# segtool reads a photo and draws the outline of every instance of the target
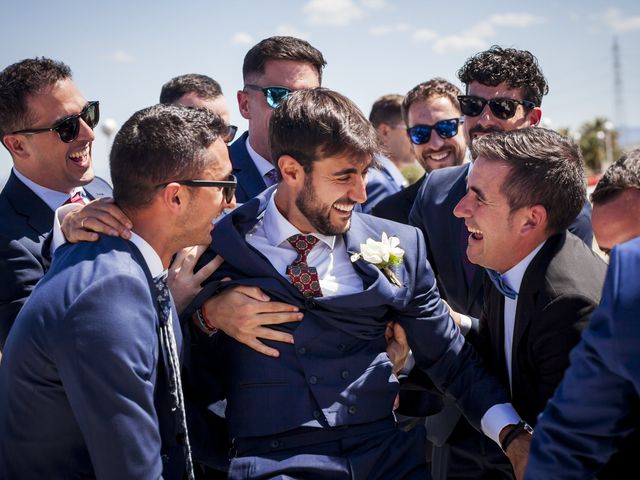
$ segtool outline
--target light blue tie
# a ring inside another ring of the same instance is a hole
[[[518,294],[514,289],[510,287],[503,277],[500,274],[493,270],[486,268],[486,270],[491,280],[494,285],[500,292],[504,296],[513,300],[515,300]]]

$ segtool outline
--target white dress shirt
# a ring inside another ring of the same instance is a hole
[[[250,144],[249,137],[247,137],[246,144],[247,151],[249,155],[254,163],[258,171],[262,177],[267,187],[269,187],[275,184],[267,175],[269,172],[275,168],[273,164],[255,151]]]
[[[360,292],[364,289],[362,279],[356,272],[350,260],[342,235],[328,236],[315,232],[311,234],[320,240],[307,255],[307,264],[316,268],[318,275],[323,296],[344,295]],[[247,233],[245,238],[247,242],[265,256],[279,273],[287,279],[286,268],[293,263],[299,254],[287,240],[290,236],[302,233],[291,224],[279,211],[275,204],[275,192],[270,198],[264,213],[252,230]]]
[[[87,195],[82,187],[77,187],[73,189],[68,193],[56,191],[42,186],[32,181],[22,174],[13,166],[12,170],[16,177],[21,181],[40,198],[54,211],[68,200],[72,196],[76,193],[80,193],[83,198],[88,201]]]

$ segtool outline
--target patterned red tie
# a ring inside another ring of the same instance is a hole
[[[306,297],[321,297],[322,295],[317,271],[315,267],[309,267],[307,263],[307,255],[318,242],[318,238],[311,235],[296,234],[287,239],[299,255],[294,262],[288,266],[286,272],[289,277],[292,284]]]
[[[65,201],[63,205],[68,205],[66,204],[74,203],[84,205],[85,201],[82,195],[78,192],[77,192],[66,201]]]

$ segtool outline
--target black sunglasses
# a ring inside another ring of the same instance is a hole
[[[230,174],[227,180],[221,181],[199,180],[179,180],[162,183],[155,186],[155,188],[163,188],[172,183],[179,183],[177,184],[193,187],[221,187],[223,192],[224,198],[226,203],[229,204],[233,201],[237,185],[237,180],[234,174]]]
[[[80,129],[80,118],[93,130],[99,121],[99,101],[93,101],[88,103],[80,113],[62,119],[53,126],[49,128],[27,129],[12,132],[12,134],[20,134],[29,135],[54,131],[58,133],[60,140],[66,143],[70,143],[78,137]]]
[[[420,145],[428,143],[431,137],[432,130],[435,130],[438,135],[443,139],[447,139],[456,136],[458,132],[459,124],[464,122],[464,118],[453,118],[439,121],[433,125],[416,125],[407,129],[408,136],[413,144]]]
[[[465,115],[473,117],[480,115],[488,103],[492,113],[497,118],[504,120],[512,118],[515,115],[518,105],[523,105],[523,108],[530,109],[535,107],[535,103],[527,100],[519,100],[507,98],[495,98],[488,100],[481,97],[467,95],[457,96],[459,101],[462,113]]]
[[[279,107],[289,96],[292,92],[292,90],[288,88],[279,86],[275,86],[263,87],[253,84],[245,84],[244,89],[248,88],[254,90],[262,91],[266,98],[267,103],[270,107],[274,109]]]
[[[223,136],[223,140],[226,144],[231,143],[234,139],[238,129],[238,127],[234,125],[228,125],[227,129],[227,133]]]

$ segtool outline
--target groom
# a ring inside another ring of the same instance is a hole
[[[269,129],[272,158],[276,160],[281,182],[225,217],[214,229],[210,254],[221,254],[225,261],[212,279],[232,278],[230,282],[212,281],[204,291],[210,294],[236,284],[258,286],[273,299],[300,307],[304,320],[274,327],[293,335],[293,344],[279,345],[280,358],[263,356],[221,332],[199,335],[197,351],[208,358],[194,358],[190,370],[218,368],[218,376],[209,378],[211,383],[220,380],[228,403],[226,414],[233,443],[230,478],[368,478],[425,478],[423,429],[406,432],[397,430],[392,412],[398,384],[385,349],[385,324],[392,319],[405,328],[418,367],[430,375],[437,387],[455,398],[472,423],[498,442],[520,421],[497,381],[488,375],[452,321],[437,291],[434,276],[426,260],[424,240],[417,229],[352,211],[356,204],[366,201],[366,176],[378,147],[375,131],[352,102],[329,89],[297,91],[273,113]],[[399,286],[377,266],[356,255],[367,240],[380,241],[384,233],[398,238],[405,255],[393,271]],[[519,435],[507,451],[516,471],[522,471],[528,441]],[[195,311],[195,316],[206,324],[212,320],[209,299]]]

